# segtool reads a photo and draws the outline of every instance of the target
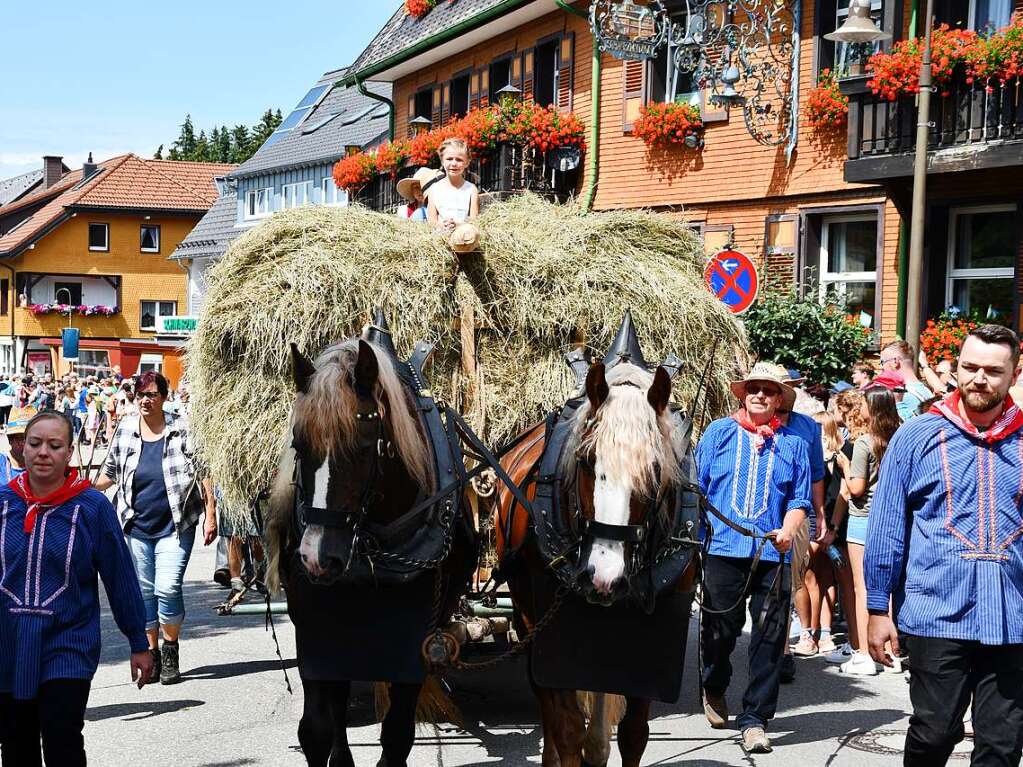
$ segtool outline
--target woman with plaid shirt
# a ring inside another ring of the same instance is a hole
[[[182,590],[183,579],[195,538],[195,530],[200,517],[204,515],[204,544],[209,545],[217,536],[214,494],[209,478],[199,478],[189,442],[187,420],[164,412],[163,407],[169,392],[168,381],[160,373],[148,372],[138,378],[135,388],[140,414],[123,418],[110,446],[102,475],[94,485],[101,491],[115,485],[115,504],[136,567],[145,606],[148,641],[155,663],[153,679],[169,685],[180,681],[178,641],[185,613]],[[164,641],[161,651],[158,640],[161,629]]]

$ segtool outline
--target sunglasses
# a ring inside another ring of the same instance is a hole
[[[767,385],[763,385],[755,383],[746,384],[746,393],[749,395],[757,395],[762,394],[768,397],[778,396],[781,392],[778,388]]]

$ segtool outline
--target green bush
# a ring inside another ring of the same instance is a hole
[[[794,291],[771,291],[763,294],[743,317],[751,352],[756,359],[774,361],[788,368],[797,368],[810,382],[827,385],[848,377],[852,365],[861,359],[872,339],[872,332],[847,315],[839,305],[818,302],[815,295],[798,296]]]

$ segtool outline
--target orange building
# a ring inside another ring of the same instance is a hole
[[[161,370],[176,383],[181,375],[180,352],[182,341],[164,335],[162,319],[187,313],[187,273],[168,257],[215,201],[218,193],[216,179],[233,169],[233,165],[147,160],[128,153],[94,165],[91,161],[0,210],[0,335],[0,369],[64,372],[68,367],[61,354],[60,332],[70,324],[79,329],[81,338],[77,368],[84,373],[102,372],[118,365],[125,376],[147,369]]]
[[[597,210],[639,206],[685,217],[702,234],[708,254],[728,243],[754,258],[768,279],[839,297],[881,340],[903,333],[905,284],[900,279],[907,249],[915,117],[912,96],[889,104],[868,91],[861,64],[871,50],[853,50],[823,37],[841,24],[848,12],[848,0],[797,0],[761,5],[794,12],[791,40],[776,30],[772,42],[790,41],[796,52],[764,86],[786,94],[796,118],[794,140],[771,146],[755,140],[747,125],[757,112],[711,100],[711,88],[676,66],[667,44],[648,60],[623,60],[595,51],[587,3],[556,0],[455,0],[437,3],[423,18],[413,18],[401,6],[359,57],[342,83],[350,85],[369,80],[392,82],[396,132],[402,138],[427,119],[433,127],[496,99],[499,89],[511,84],[524,98],[574,112],[589,128],[588,148],[575,191]],[[1023,148],[1023,95],[1015,80],[991,93],[958,75],[948,91],[935,96],[925,243],[924,316],[935,316],[951,305],[1001,319],[1019,329],[1018,255],[1020,250]],[[699,108],[705,126],[702,148],[650,149],[631,129],[645,104],[684,101]],[[815,129],[798,110],[824,69],[836,70],[850,103],[847,125]],[[981,29],[1008,24],[1012,0],[949,0],[938,3],[938,23]],[[915,0],[872,0],[871,16],[895,41],[914,35]],[[682,31],[696,13],[741,13],[726,2],[665,0],[659,4]],[[632,5],[622,0],[604,0],[603,8]]]

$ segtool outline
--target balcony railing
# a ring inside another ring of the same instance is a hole
[[[967,83],[965,75],[959,74],[953,78],[946,91],[933,93],[930,104],[928,150],[937,154],[929,160],[929,172],[947,172],[1019,164],[1023,147],[1023,92],[1019,80],[1013,79],[1004,84],[992,83],[990,93],[982,82]],[[863,181],[911,175],[918,111],[915,95],[905,95],[890,103],[866,88],[867,76],[842,81],[841,90],[849,97],[848,136],[846,181]]]
[[[544,154],[536,149],[510,144],[501,144],[492,153],[475,159],[471,163],[466,177],[477,185],[481,193],[501,197],[526,191],[532,191],[563,203],[576,189],[579,176],[579,167],[569,171],[556,170],[546,162]],[[397,180],[414,172],[414,168],[408,168],[395,179],[389,174],[378,175],[356,195],[356,199],[374,210],[389,212],[406,203],[398,194],[396,188]]]

